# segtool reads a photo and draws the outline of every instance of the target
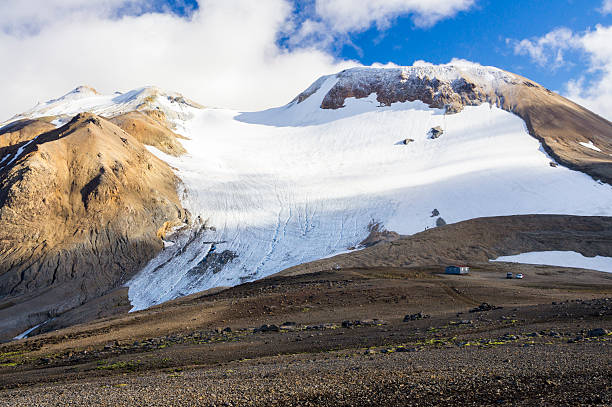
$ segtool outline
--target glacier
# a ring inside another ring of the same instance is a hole
[[[369,224],[376,223],[404,235],[416,233],[435,226],[438,217],[431,217],[434,208],[447,223],[485,216],[532,214],[612,215],[612,188],[584,174],[560,166],[554,167],[538,141],[529,135],[524,122],[519,117],[488,104],[466,108],[458,114],[447,115],[418,101],[380,106],[374,94],[362,99],[348,98],[343,109],[325,110],[320,108],[321,101],[336,79],[328,76],[311,96],[300,102],[261,112],[243,113],[221,109],[206,109],[193,113],[194,118],[183,123],[183,134],[191,139],[182,143],[190,154],[178,158],[150,149],[176,169],[183,183],[180,193],[185,208],[202,221],[199,229],[176,234],[174,245],[168,247],[128,283],[130,299],[135,311],[181,296],[218,286],[229,286],[261,278],[298,264],[344,252],[355,246],[367,236]],[[220,271],[202,268],[212,250],[216,253],[232,253],[232,257]],[[428,139],[427,132],[436,125],[444,128],[444,135],[435,140]],[[407,138],[415,140],[407,145],[400,143]]]

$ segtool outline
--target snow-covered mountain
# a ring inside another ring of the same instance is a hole
[[[541,213],[592,215],[612,215],[612,188],[582,173],[558,166],[529,132],[522,118],[487,103],[463,107],[458,114],[446,114],[445,108],[433,108],[418,100],[382,104],[374,93],[360,99],[348,97],[339,109],[322,109],[333,97],[333,89],[349,84],[363,90],[368,82],[394,89],[393,78],[438,81],[439,99],[462,101],[460,93],[450,93],[457,81],[465,82],[464,69],[447,66],[388,70],[357,69],[322,78],[289,105],[263,112],[245,113],[210,108],[194,113],[194,118],[184,124],[185,135],[191,139],[183,143],[189,154],[177,159],[157,154],[176,168],[185,186],[180,195],[186,209],[212,227],[176,235],[171,245],[129,282],[131,302],[137,310],[166,300],[216,286],[232,285],[272,274],[290,266],[336,254],[357,246],[368,234],[373,223],[402,234],[412,234],[445,222],[456,222],[482,216]],[[475,67],[467,70],[471,82],[486,90],[482,93],[502,98],[501,90],[518,78],[495,68]],[[430,138],[430,130],[438,126],[445,132],[437,139]]]
[[[175,92],[168,92],[152,86],[135,89],[124,93],[116,92],[110,95],[101,94],[93,88],[88,86],[79,86],[59,98],[38,104],[31,109],[15,116],[4,123],[0,122],[0,127],[20,120],[44,117],[53,117],[55,125],[62,125],[69,121],[77,114],[83,112],[89,112],[106,117],[112,117],[134,111],[157,110],[164,113],[171,122],[179,122],[188,120],[192,118],[190,114],[191,109],[198,109],[203,107],[196,103]]]
[[[148,87],[123,94],[101,95],[88,88],[79,88],[60,98],[37,106],[10,121],[51,116],[57,126],[86,110],[108,118],[136,110],[162,113],[169,127],[187,139],[180,141],[188,153],[174,157],[148,145],[148,150],[171,167],[181,182],[177,191],[183,206],[191,215],[189,221],[174,224],[163,236],[164,249],[126,283],[134,311],[215,286],[226,286],[263,277],[295,265],[359,248],[374,226],[406,235],[475,217],[538,213],[612,216],[612,188],[609,183],[612,152],[612,124],[532,82],[499,69],[474,65],[423,66],[389,69],[357,68],[321,78],[288,105],[260,112],[243,113],[224,109],[204,108],[179,95]]]

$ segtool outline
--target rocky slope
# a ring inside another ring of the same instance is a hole
[[[84,113],[76,116],[64,126],[4,149],[4,156],[9,157],[0,170],[0,298],[0,323],[4,339],[108,292],[122,283],[140,269],[163,248],[161,237],[165,224],[188,221],[176,192],[178,180],[169,167],[150,153],[139,140],[100,116]]]
[[[178,156],[187,152],[177,139],[184,138],[170,130],[166,125],[160,123],[161,119],[165,121],[165,116],[157,115],[159,121],[155,120],[145,113],[138,111],[131,111],[111,118],[110,121],[131,135],[143,144],[152,146],[169,155]]]
[[[612,336],[612,274],[554,267],[491,263],[472,269],[470,276],[444,275],[441,267],[375,267],[322,271],[294,276],[274,276],[235,287],[196,294],[141,311],[76,326],[0,346],[0,406],[30,405],[195,406],[368,406],[513,405],[527,406],[558,405],[610,405],[612,401],[612,376],[609,366]],[[505,278],[506,271],[525,273],[524,280]]]
[[[337,266],[353,268],[368,267],[411,267],[456,264],[466,264],[470,265],[486,263],[499,257],[529,252],[548,251],[571,251],[580,253],[587,257],[601,256],[612,257],[612,217],[591,217],[552,215],[527,215],[504,217],[480,218],[443,226],[410,236],[400,238],[392,242],[382,242],[372,247],[297,266],[283,271],[280,275],[293,275],[321,270],[329,270]]]
[[[37,136],[48,131],[54,130],[56,127],[48,121],[51,118],[40,118],[38,119],[23,119],[12,122],[0,128],[0,147],[1,149],[31,140]]]

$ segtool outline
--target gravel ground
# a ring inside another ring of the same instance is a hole
[[[278,356],[255,361],[234,362],[207,369],[195,368],[97,379],[74,383],[55,384],[7,391],[2,394],[1,406],[229,406],[247,405],[251,406],[428,405],[612,405],[612,371],[610,367],[610,343],[604,342],[575,344],[535,345],[530,347],[506,346],[483,349],[435,349],[418,352],[365,355],[340,351],[314,355]]]
[[[383,269],[297,276],[258,281],[215,294],[195,296],[139,313],[96,322],[0,345],[0,406],[353,406],[526,405],[541,406],[612,405],[612,301],[609,281],[587,271],[581,274],[537,268],[523,281],[507,281],[496,271],[475,271],[467,278],[442,278],[430,273]]]

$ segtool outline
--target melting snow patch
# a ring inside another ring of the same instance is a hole
[[[589,143],[584,142],[580,142],[578,143],[582,146],[598,152],[601,152],[601,149],[600,149],[594,145],[592,141],[587,142]]]
[[[38,137],[38,136],[18,148],[18,150],[11,160],[5,165],[2,167],[0,169],[1,170],[4,168],[9,166],[18,159],[25,149],[28,146],[35,141]],[[0,163],[4,161],[8,155],[0,161]]]
[[[612,272],[612,258],[599,256],[593,257],[586,257],[579,253],[571,251],[545,251],[541,252],[530,252],[517,255],[500,257],[491,261],[500,262],[507,262],[544,265],[579,268],[595,270],[606,272]]]
[[[27,338],[33,331],[42,326],[45,325],[54,319],[55,318],[52,318],[48,320],[34,326],[13,338],[13,340],[18,340]]]

